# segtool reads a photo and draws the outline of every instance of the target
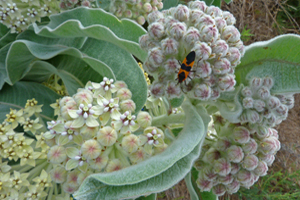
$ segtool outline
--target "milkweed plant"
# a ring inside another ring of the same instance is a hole
[[[64,0],[59,1],[37,0],[26,1],[12,0],[0,1],[0,157],[0,199],[7,200],[62,199],[156,199],[156,193],[166,190],[184,178],[192,199],[216,199],[226,193],[236,193],[241,187],[250,188],[262,176],[266,175],[280,147],[280,136],[275,127],[286,119],[294,104],[294,94],[299,92],[300,36],[293,34],[282,35],[267,41],[254,43],[244,47],[239,30],[235,27],[236,19],[230,12],[220,10],[219,0],[213,4],[195,0],[182,5],[172,0],[116,0],[112,1]]]

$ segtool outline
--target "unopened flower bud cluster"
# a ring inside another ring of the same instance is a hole
[[[211,191],[218,196],[220,196],[227,192],[231,194],[236,193],[240,187],[250,188],[261,176],[267,175],[268,166],[271,166],[275,158],[275,154],[280,148],[280,143],[278,139],[278,132],[270,127],[266,129],[267,133],[263,135],[258,134],[255,130],[245,125],[230,123],[220,116],[218,115],[213,116],[214,122],[214,127],[212,132],[208,134],[209,140],[206,140],[203,146],[201,154],[195,165],[196,169],[199,171],[198,178],[196,182],[201,191]]]
[[[40,114],[42,105],[38,105],[38,103],[35,99],[27,100],[25,108],[20,110],[12,109],[10,111],[6,116],[5,121],[0,126],[0,158],[1,156],[0,165],[0,199],[16,199],[20,200],[29,199],[41,199],[47,196],[47,192],[52,186],[52,182],[49,171],[44,170],[43,168],[48,165],[46,158],[49,147],[39,132],[44,128],[40,118],[34,118]],[[9,166],[7,161],[14,161],[13,167]],[[16,131],[22,128],[23,132]]]
[[[271,89],[274,83],[273,79],[271,77],[267,77],[261,78],[255,77],[250,80],[249,86],[244,87],[241,92],[242,98],[243,112],[240,117],[241,123],[249,123],[253,128],[255,127],[263,135],[266,131],[263,127],[273,127],[279,124],[286,119],[288,114],[288,110],[294,106],[294,98],[292,94],[284,95],[278,95],[276,96],[271,94]]]
[[[35,22],[40,22],[42,17],[49,16],[52,14],[59,12],[59,8],[58,1],[40,0],[30,0],[26,1],[22,0],[0,0],[0,22],[6,26],[11,29],[11,33],[18,33],[23,31],[31,24]]]
[[[159,10],[163,8],[163,5],[162,0],[111,0],[110,2],[109,11],[115,15],[119,18],[130,18],[136,21],[141,25],[143,25],[147,16],[150,12]]]
[[[124,81],[115,81],[104,77],[102,82],[98,83],[92,82],[88,82],[84,88],[80,89],[71,97],[63,97],[59,102],[52,105],[58,113],[58,117],[56,121],[47,122],[49,131],[43,135],[46,139],[47,144],[51,147],[48,153],[48,160],[55,166],[51,172],[51,176],[54,182],[62,184],[63,190],[68,193],[74,193],[85,178],[92,173],[109,172],[116,171],[137,163],[151,156],[164,150],[167,146],[164,141],[164,134],[162,130],[156,127],[151,127],[152,118],[148,112],[140,111],[137,116],[133,114],[136,108],[135,103],[131,100],[132,94]],[[133,133],[137,131],[142,132],[138,136]]]
[[[233,90],[236,82],[234,73],[235,69],[244,53],[244,47],[243,43],[240,39],[240,33],[234,26],[236,20],[233,15],[214,6],[207,6],[203,1],[190,1],[188,6],[182,5],[161,12],[157,11],[150,13],[147,18],[149,24],[148,29],[148,33],[140,37],[139,41],[141,48],[148,52],[148,56],[143,66],[148,73],[153,76],[155,80],[150,89],[153,95],[159,97],[165,96],[169,98],[181,97],[182,92],[186,93],[189,97],[201,100],[213,100],[219,97],[220,93]],[[184,83],[178,84],[177,75],[180,68],[178,61],[182,62],[191,51],[195,51],[196,55],[194,65]]]
[[[95,7],[95,0],[60,0],[60,4],[59,4],[61,9],[66,10],[71,9],[73,8],[82,6],[87,7]]]

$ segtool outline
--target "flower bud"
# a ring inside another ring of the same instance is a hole
[[[113,145],[116,141],[118,136],[116,131],[111,127],[110,126],[106,126],[106,127],[101,128],[97,134],[97,142],[98,140],[100,144],[104,146],[109,146]]]
[[[218,176],[218,182],[219,182],[225,185],[230,184],[234,179],[231,173],[225,176]]]
[[[259,100],[254,100],[253,107],[257,110],[255,111],[262,112],[264,111],[266,106],[264,102],[265,101]]]
[[[245,97],[243,100],[243,107],[247,109],[252,108],[253,108],[253,105],[254,101],[252,97]]]
[[[262,86],[263,80],[261,78],[255,77],[251,79],[250,84],[251,88],[255,89],[253,90],[257,90]]]
[[[152,11],[152,7],[150,3],[145,3],[143,6],[143,10],[148,13]]]
[[[241,92],[241,94],[245,97],[251,97],[252,96],[252,92],[250,88],[251,87],[244,87]]]
[[[235,76],[231,74],[228,74],[224,76],[219,78],[219,85],[218,85],[220,90],[223,91],[230,91],[234,90],[234,87],[236,83],[235,78]]]
[[[140,111],[138,115],[137,116],[137,122],[141,128],[145,129],[146,128],[150,126],[151,126],[152,120],[152,118],[148,112]]]
[[[51,179],[56,183],[62,183],[66,181],[67,173],[67,172],[64,167],[58,166],[57,166],[51,170],[50,173]]]
[[[231,163],[231,172],[229,172],[233,175],[237,173],[240,169],[240,163]]]
[[[195,9],[198,10],[198,9],[204,12],[205,10],[206,12],[207,7],[204,1],[190,1],[188,4],[191,9]]]
[[[264,76],[262,85],[269,89],[271,89],[273,87],[274,83],[273,79],[270,77],[265,77]]]
[[[230,69],[231,64],[226,58],[223,58],[219,59],[219,60],[215,62],[213,70],[215,74],[219,75],[223,75],[228,73],[229,72],[231,68]]]
[[[234,43],[239,41],[241,36],[240,33],[237,28],[231,25],[230,25],[226,27],[225,26],[223,33],[222,31],[221,37],[222,39],[228,42]]]
[[[143,25],[145,22],[146,21],[144,16],[138,16],[137,19],[136,19],[138,24]]]
[[[243,168],[248,170],[251,171],[257,167],[258,165],[258,158],[254,155],[247,155],[246,157],[245,155],[244,161],[243,159],[242,166]]]
[[[166,89],[166,96],[170,99],[177,98],[181,96],[181,90],[180,86],[176,83],[174,82],[168,81]]]
[[[59,164],[67,159],[67,157],[66,152],[64,147],[56,145],[57,146],[52,146],[49,151],[47,155],[48,158],[51,163],[55,164]]]
[[[217,175],[212,167],[208,166],[204,168],[201,168],[204,179],[205,178],[208,180],[212,181],[216,179],[218,175]]]
[[[161,23],[157,22],[155,22],[151,24],[148,27],[148,32],[150,36],[156,40],[158,40],[164,37],[165,35],[164,27]]]
[[[83,89],[81,90],[74,95],[73,96],[73,97],[75,101],[78,105],[81,104],[89,104],[93,102],[93,93],[90,91],[86,89]]]
[[[203,41],[212,43],[216,41],[218,37],[219,33],[217,28],[214,26],[211,25],[204,27],[202,31],[201,30],[201,34]]]
[[[125,112],[126,111],[134,112],[136,108],[136,106],[134,102],[130,99],[126,100],[121,101],[120,106],[121,110]]]
[[[196,76],[199,76],[200,78],[204,78],[209,76],[211,74],[212,70],[211,66],[209,62],[202,60],[204,61],[200,60],[202,61],[198,62],[198,65],[196,69]]]
[[[86,141],[82,144],[81,148],[81,152],[83,156],[87,159],[94,159],[100,155],[102,148],[101,150],[101,145],[95,140],[93,139],[91,139]]]
[[[251,181],[251,180],[253,177],[252,171],[251,173],[250,171],[243,169],[241,169],[237,174],[237,180],[241,182],[241,183],[245,183]]]
[[[113,160],[109,160],[107,165],[105,169],[107,171],[105,172],[110,172],[117,171],[123,168],[123,166],[120,160],[118,159],[111,159]]]
[[[166,75],[175,74],[176,70],[177,72],[179,68],[180,67],[177,60],[173,58],[169,59],[165,62],[164,69],[165,67],[165,73]]]
[[[186,25],[184,23],[176,22],[178,23],[173,23],[169,29],[169,33],[171,37],[178,41],[181,39],[186,31]]]
[[[209,192],[213,186],[213,182],[206,179],[206,178],[199,176],[197,180],[196,181],[197,185],[201,191],[207,191]]]
[[[97,158],[89,160],[88,161],[90,167],[95,170],[99,170],[99,171],[103,169],[107,164],[108,160],[109,159],[107,155],[101,154],[99,154],[101,155],[97,157]]]
[[[213,54],[214,52],[216,55],[220,55],[217,57],[223,57],[227,54],[229,47],[227,43],[223,40],[220,40],[216,41],[212,47]],[[229,65],[231,65],[230,63]]]
[[[231,162],[237,163],[241,162],[244,157],[244,154],[242,148],[238,146],[234,145],[233,145],[229,147],[226,152],[227,152],[227,159]]]
[[[165,92],[165,88],[163,84],[155,82],[153,82],[150,89],[151,94],[155,97],[161,97],[163,96]]]
[[[275,109],[276,108],[281,104],[279,99],[277,98],[278,97],[272,96],[267,100],[267,104],[270,109]]]
[[[268,88],[264,86],[262,86],[257,92],[257,93],[259,97],[260,98],[265,100],[266,99],[270,97],[270,92]]]
[[[250,139],[250,133],[248,129],[242,126],[239,126],[234,128],[232,136],[231,136],[233,140],[241,144],[247,143]]]
[[[222,13],[223,13],[221,9],[215,6],[209,6],[208,8],[207,6],[206,13],[214,18],[218,17],[222,17]]]
[[[253,171],[254,174],[258,176],[264,176],[266,175],[268,170],[268,166],[266,162],[262,161],[259,161],[257,166]]]
[[[200,34],[198,30],[199,29],[193,28],[195,27],[190,27],[187,31],[183,37],[184,42],[191,48],[194,46],[195,42],[199,41],[200,39]]]
[[[199,22],[200,18],[205,14],[201,11],[199,10],[191,10],[190,17],[190,22],[194,24],[200,23]]]
[[[213,185],[212,192],[217,196],[221,196],[225,194],[226,190],[225,186],[223,184],[219,184],[214,186]]]
[[[203,160],[204,161],[207,163],[212,163],[216,160],[220,158],[221,156],[220,152],[214,148],[210,148],[204,155]]]
[[[211,47],[206,44],[207,43],[196,42],[195,46],[194,47],[196,55],[199,55],[200,56],[202,60],[207,60],[210,56],[212,54],[212,50]]]
[[[246,110],[247,121],[248,121],[253,124],[259,121],[260,120],[260,116],[256,111],[252,110]]]
[[[215,172],[222,176],[225,176],[230,173],[231,169],[231,166],[229,160],[228,162],[225,158],[221,158],[217,160],[214,163],[214,168]]]
[[[239,180],[238,182],[235,178],[235,180],[229,184],[225,186],[228,193],[231,194],[235,193],[239,190],[240,186]]]
[[[122,88],[118,90],[117,93],[117,97],[120,98],[118,99],[122,101],[123,100],[131,99],[132,95],[131,91],[128,89],[126,88]]]
[[[204,101],[209,99],[211,95],[211,88],[206,84],[197,84],[194,91],[194,96],[201,100],[205,100]]]
[[[263,139],[259,147],[259,149],[262,153],[267,154],[274,154],[278,148],[281,148],[279,147],[278,146],[277,139],[273,137],[271,137]]]
[[[173,55],[178,54],[178,45],[179,45],[177,41],[172,38],[167,38],[161,41],[161,43],[162,49],[164,53],[164,55]]]
[[[256,152],[258,147],[258,146],[255,140],[251,138],[248,142],[243,145],[242,148],[245,154],[252,154]]]
[[[183,5],[178,5],[180,6],[177,6],[174,13],[174,17],[180,21],[183,22],[183,21],[187,21],[188,18],[189,20],[189,10],[187,6]]]
[[[122,143],[122,148],[129,153],[133,153],[137,151],[139,146],[138,143],[138,137],[136,135],[132,134],[128,135],[124,137],[123,136]]]
[[[149,50],[148,55],[148,59],[150,62],[152,64],[156,66],[158,66],[162,64],[165,58],[164,59],[163,52],[160,50],[162,49],[158,47],[156,48],[151,48],[153,49]]]
[[[215,21],[214,20],[211,16],[205,14],[197,21],[199,22],[195,24],[195,26],[198,30],[202,31],[205,27],[210,26],[214,27],[213,26],[215,25]],[[212,42],[211,40],[210,42]]]
[[[217,142],[215,142],[214,146],[217,150],[221,151],[221,152],[226,150],[231,146],[231,142],[225,139],[219,139],[221,140],[217,140]]]

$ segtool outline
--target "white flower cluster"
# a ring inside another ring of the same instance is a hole
[[[27,1],[21,0],[0,0],[0,22],[6,26],[11,29],[11,33],[18,33],[23,31],[31,24],[35,22],[40,22],[42,17],[48,16],[54,13],[59,12],[59,6],[57,1],[41,0],[31,0]]]
[[[233,26],[236,20],[233,15],[214,6],[207,6],[203,1],[190,1],[188,6],[182,5],[161,12],[157,11],[150,13],[147,19],[149,24],[148,29],[148,33],[140,37],[139,41],[142,49],[148,51],[148,56],[143,66],[148,73],[153,76],[155,80],[152,84],[150,90],[153,95],[159,97],[165,96],[169,98],[174,98],[182,95],[182,91],[192,98],[203,100],[213,100],[218,98],[221,92],[230,91],[234,89],[235,79],[234,71],[244,53],[244,47],[243,43],[240,39],[240,34],[237,28]],[[179,85],[176,79],[179,79],[178,73],[181,66],[178,61],[182,61],[191,51],[195,51],[194,65],[185,80]]]
[[[130,18],[136,21],[140,24],[142,25],[145,23],[145,19],[150,12],[159,10],[163,8],[163,5],[162,0],[111,0],[110,2],[109,11],[115,15],[119,18],[125,17],[126,18]]]
[[[137,116],[131,114],[137,109],[135,103],[131,100],[132,94],[124,81],[115,81],[104,77],[101,83],[88,82],[85,88],[78,89],[77,93],[70,97],[64,97],[58,102],[52,105],[58,117],[56,121],[47,122],[49,131],[43,134],[46,142],[50,147],[48,154],[48,160],[54,166],[50,174],[54,182],[62,184],[64,191],[68,193],[74,193],[85,178],[89,175],[93,173],[109,172],[119,170],[142,161],[147,158],[164,150],[167,146],[164,141],[164,134],[162,130],[156,127],[151,127],[152,119],[148,112],[140,111]],[[143,132],[143,134],[135,135],[136,131]]]

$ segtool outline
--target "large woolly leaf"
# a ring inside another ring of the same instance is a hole
[[[25,40],[16,40],[11,46],[7,54],[6,63],[6,69],[8,74],[9,81],[12,85],[24,77],[30,72],[35,60],[39,59],[43,60],[47,60],[55,57],[59,55],[66,55],[65,59],[54,59],[58,62],[56,66],[61,68],[67,71],[79,80],[81,81],[81,86],[83,86],[88,79],[97,75],[96,71],[100,77],[102,76],[106,76],[110,78],[115,78],[110,68],[105,64],[99,61],[89,57],[81,53],[78,49],[61,45],[51,45],[41,44]],[[34,74],[50,72],[52,71],[49,69],[45,69],[45,63],[42,68],[35,68]],[[67,85],[72,87],[73,92],[69,91],[69,95],[74,93],[74,88],[78,86],[78,85],[75,86]],[[29,79],[33,81],[38,81],[41,77],[34,77],[38,80]],[[37,69],[42,70],[47,70],[43,72],[37,72]],[[99,81],[98,78],[93,81]],[[85,64],[88,63],[90,67]],[[83,59],[86,63],[82,62]],[[32,77],[32,74],[28,75]]]
[[[96,3],[98,7],[104,9],[105,10],[109,10],[109,5],[110,7],[111,0],[96,0]]]
[[[117,46],[122,48],[131,53],[141,60],[144,61],[147,55],[147,53],[140,48],[138,42],[138,38],[147,32],[143,28],[135,22],[131,20],[125,19],[120,20],[112,14],[105,11],[99,8],[95,9],[82,7],[67,11],[62,13],[50,16],[50,23],[45,26],[38,26],[35,24],[33,24],[34,31],[39,35],[50,37],[89,37],[109,42]]]
[[[89,38],[84,45],[80,50],[84,53],[96,59],[101,61],[111,68],[117,80],[121,80],[125,81],[132,93],[133,94],[132,98],[136,105],[136,112],[142,109],[146,101],[147,95],[147,84],[143,72],[131,54],[124,50],[108,42],[102,40],[98,40],[91,38]]]
[[[42,117],[48,120],[53,119],[54,115],[54,110],[50,106],[51,103],[55,103],[56,99],[61,98],[58,94],[41,84],[38,83],[21,81],[13,85],[14,86],[5,85],[0,92],[0,123],[5,119],[7,113],[9,113],[10,108],[17,109],[24,108],[27,100],[34,98],[37,100],[39,105],[43,104],[42,111]]]
[[[89,176],[84,182],[76,194],[75,197],[82,199],[117,199],[134,197],[161,191],[166,189],[175,184],[185,176],[192,167],[193,160],[197,158],[200,152],[201,140],[203,140],[207,126],[203,122],[201,118],[193,106],[186,102],[182,105],[185,113],[189,113],[186,117],[185,125],[181,133],[178,137],[165,151],[138,164],[112,173],[102,173]]]
[[[0,90],[1,90],[4,84],[4,83],[8,81],[8,77],[6,69],[6,65],[5,63],[6,57],[10,47],[10,44],[7,44],[7,45],[0,49]]]
[[[236,77],[237,83],[240,84],[248,85],[248,80],[255,76],[258,77],[270,76],[274,78],[275,83],[271,91],[273,94],[280,93],[296,92],[300,92],[300,36],[292,34],[287,34],[276,37],[268,41],[262,42],[257,42],[246,47],[245,55],[241,60],[241,64],[237,66],[235,73]]]

